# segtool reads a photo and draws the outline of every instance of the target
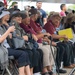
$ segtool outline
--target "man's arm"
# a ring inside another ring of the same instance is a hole
[[[44,26],[47,22],[47,18],[43,18]]]
[[[68,39],[67,36],[63,35],[60,35],[52,34],[52,37],[55,39],[60,39],[61,38]]]
[[[48,33],[41,33],[36,35],[38,39],[43,38],[44,38],[45,35],[49,37],[50,36],[52,36]]]
[[[44,26],[47,22],[47,15],[45,11],[43,11],[43,20]]]

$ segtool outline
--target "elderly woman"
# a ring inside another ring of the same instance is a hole
[[[2,44],[6,47],[4,48],[7,48],[8,52],[8,55],[11,56],[13,55],[15,58],[16,60],[17,58],[19,69],[19,75],[31,75],[29,65],[30,64],[29,59],[27,52],[25,52],[18,50],[12,49],[9,45],[7,41],[7,36],[8,38],[9,34],[15,31],[15,27],[13,26],[9,27],[6,31],[3,29],[3,24],[5,23],[4,19],[7,18],[6,21],[7,21],[9,16],[9,12],[7,11],[2,11],[0,15],[1,22],[0,27],[0,43],[4,43]],[[6,25],[8,25],[7,23]]]
[[[28,34],[21,28],[19,24],[20,24],[22,20],[21,13],[22,12],[16,12],[12,14],[10,20],[11,20],[10,25],[14,25],[16,30],[15,29],[16,36],[23,38],[25,41],[26,44],[28,42],[29,44],[30,40],[32,44],[33,39],[34,40],[36,41],[37,39],[34,34]],[[39,61],[41,61],[40,58],[42,55],[41,53],[39,56],[39,53],[35,47],[31,48],[33,49],[23,48],[25,52],[26,51],[28,53],[30,61],[30,65],[31,73],[33,75],[33,68],[38,66],[39,65]],[[7,27],[9,26],[4,25]],[[31,47],[31,43],[30,45]],[[37,60],[36,58],[37,56]],[[9,19],[9,18],[8,17],[8,19]],[[15,35],[14,34],[14,36],[15,36]],[[17,42],[17,41],[16,40],[16,42]],[[21,48],[20,47],[20,49],[21,49]],[[40,50],[40,49],[39,48],[39,50]],[[38,68],[38,70],[39,70],[39,69]]]

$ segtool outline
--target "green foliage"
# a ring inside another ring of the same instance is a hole
[[[68,9],[75,10],[75,4],[68,6]]]
[[[13,3],[9,6],[11,7],[18,2],[11,2]]]
[[[17,3],[16,0],[13,2],[13,0],[7,0],[8,2],[8,6],[10,4],[9,8],[10,8],[15,4]]]
[[[10,2],[13,0],[8,0],[10,4]]]

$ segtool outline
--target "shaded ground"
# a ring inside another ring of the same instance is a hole
[[[59,74],[62,75],[68,75],[72,69],[67,69],[66,68],[67,72],[66,74]],[[75,71],[74,74],[75,75]]]
[[[69,74],[72,69],[67,69],[66,68],[67,72],[66,74],[59,74],[62,75],[69,75]],[[75,75],[75,72],[72,74]],[[7,75],[9,74],[4,74]],[[0,73],[0,75],[1,75],[1,74]],[[15,73],[15,75],[16,75],[16,74]],[[57,75],[58,75],[58,74],[57,73]]]

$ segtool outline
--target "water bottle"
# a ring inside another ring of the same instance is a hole
[[[56,75],[56,65],[54,63],[53,70],[53,75]]]

